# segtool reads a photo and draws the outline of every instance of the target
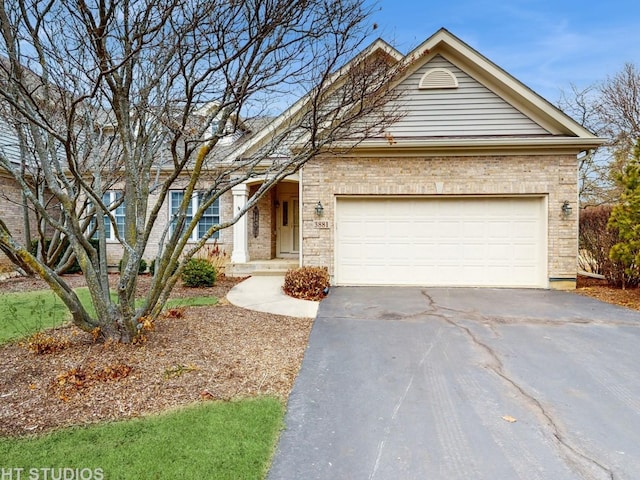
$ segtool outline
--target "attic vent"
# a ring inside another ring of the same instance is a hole
[[[449,89],[458,87],[458,82],[456,77],[450,70],[443,68],[435,68],[430,70],[429,70],[424,74],[419,83],[419,89]]]

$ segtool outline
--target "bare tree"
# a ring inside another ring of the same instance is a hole
[[[601,134],[610,140],[610,144],[619,152],[625,152],[627,157],[631,155],[636,141],[640,136],[640,71],[633,63],[626,63],[620,72],[611,77],[607,78],[599,88],[600,97],[599,101],[595,106],[601,125]]]
[[[43,222],[43,228],[64,239],[83,270],[97,315],[91,317],[61,276],[39,256],[32,255],[0,219],[0,247],[42,277],[70,309],[75,324],[86,331],[98,331],[101,338],[129,342],[135,338],[144,317],[158,315],[187,260],[219,230],[230,226],[249,210],[270,187],[297,170],[316,153],[338,141],[356,141],[381,130],[397,116],[383,108],[393,94],[389,86],[395,75],[391,55],[361,55],[347,62],[368,35],[367,12],[357,0],[205,0],[74,0],[0,0],[1,53],[9,60],[0,69],[0,96],[14,113],[6,122],[24,129],[31,153],[29,166],[42,183],[34,182],[1,153],[0,164],[12,175]],[[282,123],[255,148],[236,158],[218,142],[231,129],[239,127],[241,116],[266,113],[265,106],[283,101],[307,91],[301,101],[282,116]],[[166,225],[150,291],[140,307],[134,303],[138,267],[153,228],[172,188],[181,188],[185,193],[173,221]],[[186,243],[208,207],[233,186],[259,175],[264,181],[243,209],[222,224],[211,226],[194,246]],[[124,247],[123,266],[117,287],[117,300],[110,299],[105,250],[107,227]],[[124,205],[124,225],[119,224],[113,211]],[[104,194],[115,187],[122,190],[120,197],[105,199]],[[191,197],[201,195],[198,209],[190,211]],[[49,195],[60,208],[49,208],[44,199]],[[37,184],[47,188],[40,196]],[[93,236],[98,239],[97,247],[89,240]]]
[[[610,156],[604,148],[597,148],[584,153],[578,158],[579,166],[579,194],[582,205],[591,205],[605,203],[612,188],[609,176],[609,164]],[[599,101],[599,93],[596,87],[592,86],[581,89],[572,83],[569,92],[563,91],[557,106],[590,131],[599,133],[602,129],[602,124],[596,107]]]
[[[580,158],[580,194],[583,205],[606,204],[615,203],[619,198],[621,191],[616,179],[623,171],[630,158],[636,139],[640,137],[640,72],[634,64],[626,63],[620,72],[607,78],[602,83],[581,90],[572,85],[570,93],[563,93],[559,106],[584,126],[607,140],[606,144]]]

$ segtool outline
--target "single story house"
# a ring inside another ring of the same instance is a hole
[[[575,288],[578,227],[578,155],[601,144],[601,140],[450,32],[442,28],[405,57],[393,49],[398,60],[409,63],[402,78],[395,87],[402,90],[401,101],[406,114],[379,138],[368,138],[353,149],[335,149],[312,159],[296,175],[276,186],[261,202],[254,216],[247,216],[221,237],[230,247],[233,264],[276,258],[294,257],[300,265],[327,266],[334,285],[419,285],[552,288]],[[258,181],[237,186],[226,208],[242,206]],[[244,146],[245,151],[260,144],[260,132]],[[379,41],[379,48],[392,48]]]
[[[280,258],[292,265],[327,267],[334,285],[397,285],[565,288],[575,288],[578,244],[578,156],[602,143],[600,139],[451,33],[442,28],[406,56],[380,39],[369,50],[380,49],[406,66],[393,87],[401,93],[394,108],[402,108],[403,116],[378,137],[365,139],[354,147],[337,145],[308,161],[299,171],[273,187],[249,213],[233,226],[219,232],[217,243],[230,257],[230,273],[246,274]],[[221,197],[201,221],[204,232],[208,225],[227,221],[261,185],[259,176],[236,186]],[[255,126],[243,140],[225,146],[231,157],[248,156],[279,130],[279,117],[266,124]],[[153,259],[163,226],[171,219],[173,206],[180,204],[182,191],[171,192],[144,257]],[[113,240],[108,247],[115,264],[122,248]]]

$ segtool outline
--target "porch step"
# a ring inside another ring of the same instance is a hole
[[[256,276],[267,276],[274,275],[283,276],[290,269],[299,267],[299,261],[296,259],[273,259],[271,260],[257,260],[246,263],[232,263],[226,267],[226,274],[233,277]]]

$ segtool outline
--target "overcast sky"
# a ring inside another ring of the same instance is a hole
[[[610,0],[604,2],[565,0],[545,1],[505,0],[449,0],[439,1],[417,0],[379,0],[372,20],[378,24],[377,34],[404,53],[408,53],[442,26],[554,104],[560,99],[561,89],[569,91],[571,83],[584,87],[599,82],[621,70],[626,61],[640,66],[640,0]]]

